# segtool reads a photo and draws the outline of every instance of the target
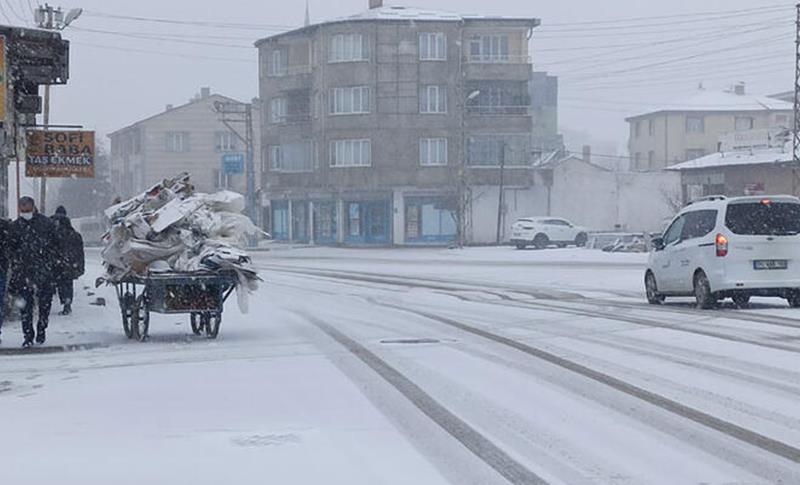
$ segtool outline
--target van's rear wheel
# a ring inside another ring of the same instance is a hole
[[[787,300],[789,304],[792,308],[800,308],[800,290],[794,290],[788,295]]]
[[[517,249],[520,250],[524,250],[526,248],[526,244],[522,243],[517,243],[516,246]]]
[[[734,295],[732,298],[734,305],[738,308],[743,309],[748,307],[751,297],[748,295]]]
[[[694,292],[698,309],[713,309],[717,303],[717,298],[712,292],[708,279],[704,272],[698,271],[694,279]]]
[[[647,300],[649,304],[656,305],[661,305],[665,301],[665,297],[658,292],[656,279],[652,272],[648,271],[645,277],[645,285]]]
[[[585,247],[588,241],[588,237],[586,233],[579,233],[576,237],[574,242],[575,242],[576,247]]]

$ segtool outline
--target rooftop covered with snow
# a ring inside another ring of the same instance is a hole
[[[761,148],[763,149],[742,150],[727,152],[718,152],[668,167],[666,170],[676,171],[697,170],[721,167],[754,165],[764,165],[783,164],[792,162],[793,156],[790,149],[782,148]]]
[[[255,44],[257,46],[265,41],[286,35],[331,24],[350,22],[389,21],[436,22],[500,21],[507,21],[527,24],[531,29],[539,26],[542,22],[537,18],[501,16],[470,14],[461,14],[431,9],[406,6],[389,5],[370,9],[354,15],[341,17],[296,29],[258,40]]]
[[[794,109],[792,104],[775,98],[764,95],[746,94],[743,88],[738,94],[735,90],[721,91],[699,89],[690,95],[677,99],[672,102],[653,106],[650,110],[625,119],[629,121],[662,113],[677,112],[744,112],[767,111],[790,111]]]

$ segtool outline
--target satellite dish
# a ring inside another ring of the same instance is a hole
[[[78,18],[80,17],[83,12],[83,8],[74,8],[76,9],[71,9],[67,14],[64,20],[64,25],[65,27],[69,25]]]

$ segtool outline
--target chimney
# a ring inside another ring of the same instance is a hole
[[[743,82],[738,82],[734,87],[734,93],[737,95],[741,96],[745,95],[745,83]]]
[[[589,145],[584,145],[582,149],[582,158],[584,162],[589,163],[591,162],[591,146]]]
[[[210,97],[211,91],[210,87],[202,87],[200,93],[200,95],[201,99],[205,99],[209,97]]]
[[[369,7],[370,9],[374,9],[383,7],[383,0],[369,0]]]
[[[173,109],[174,106],[171,104],[167,104],[165,110],[165,111],[169,111]]]

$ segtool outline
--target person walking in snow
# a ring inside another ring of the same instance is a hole
[[[53,294],[53,266],[59,251],[55,225],[50,219],[37,211],[34,200],[29,197],[22,197],[19,202],[19,218],[12,223],[10,232],[11,240],[9,293],[15,298],[16,304],[20,306],[24,339],[23,347],[31,347],[35,339],[40,345],[45,342]],[[33,325],[33,314],[35,299],[38,299],[39,313],[35,335]]]
[[[64,207],[59,205],[51,219],[56,224],[56,233],[61,251],[56,259],[54,267],[54,277],[57,293],[63,308],[59,315],[67,315],[71,314],[74,291],[73,281],[83,275],[85,269],[84,246],[82,237],[73,227]]]
[[[8,257],[10,250],[10,222],[5,219],[0,219],[0,334],[2,331],[2,327],[4,322],[5,298],[6,285],[8,265]]]

